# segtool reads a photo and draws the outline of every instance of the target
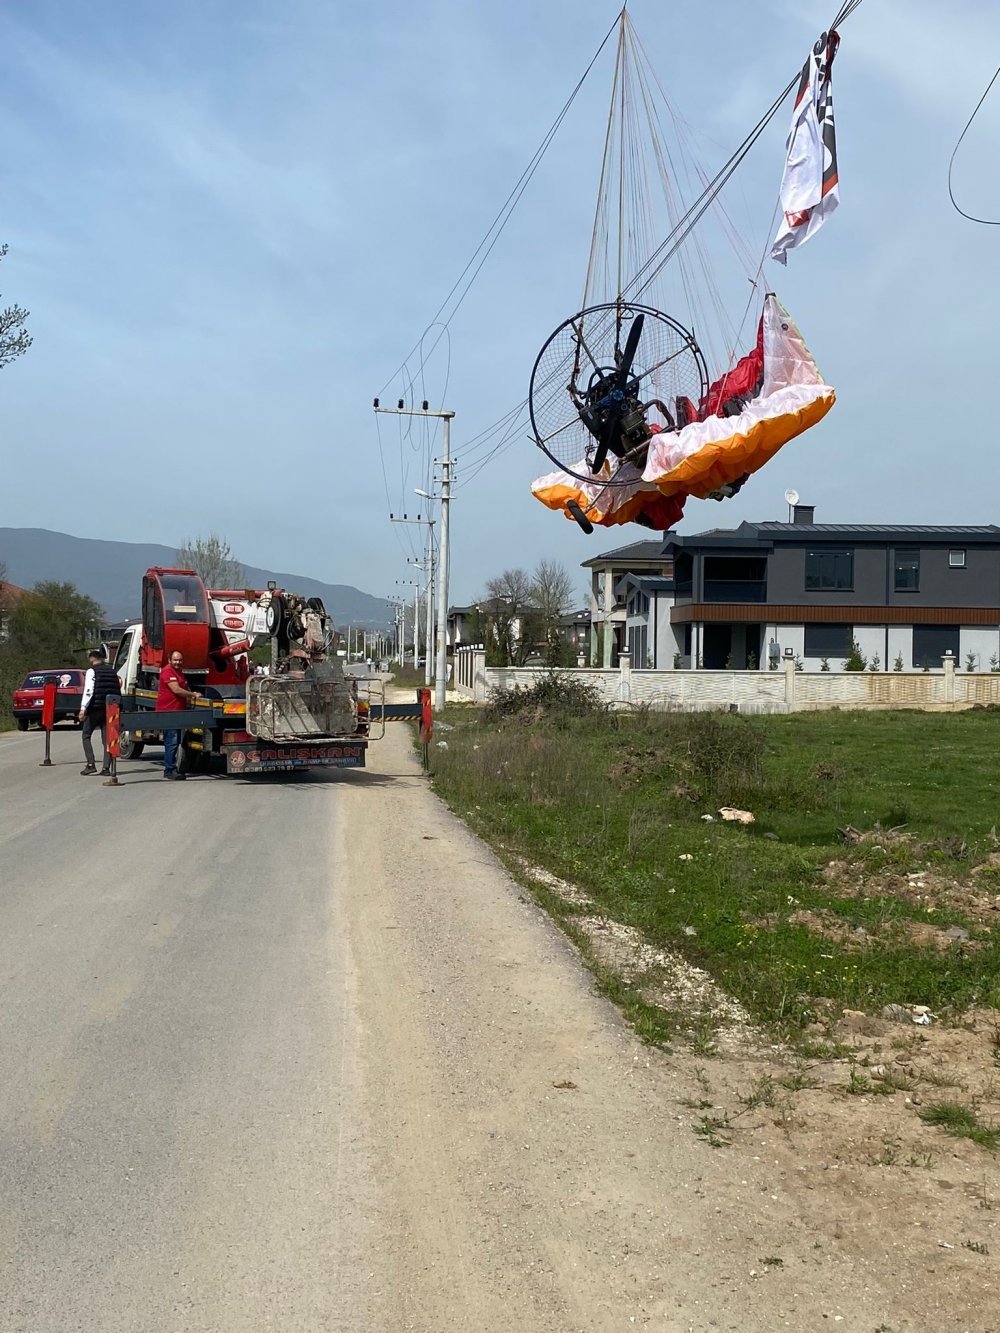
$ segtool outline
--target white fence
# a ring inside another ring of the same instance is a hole
[[[942,670],[923,673],[796,672],[794,661],[786,659],[778,671],[632,670],[627,656],[623,655],[618,669],[570,668],[560,670],[598,689],[603,699],[614,707],[649,706],[656,709],[686,711],[724,709],[746,713],[778,713],[830,709],[910,709],[950,711],[991,704],[1000,706],[1000,674],[956,673],[954,660],[946,656]],[[473,647],[456,650],[455,687],[459,697],[484,702],[490,689],[529,687],[548,673],[547,667],[487,668],[484,649]]]

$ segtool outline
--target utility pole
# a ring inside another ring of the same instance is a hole
[[[451,495],[452,465],[450,454],[450,425],[454,412],[441,413],[443,420],[443,456],[440,461],[442,469],[440,551],[438,589],[438,647],[435,684],[435,706],[438,711],[443,711],[446,701],[448,626],[449,538],[449,515]]]
[[[438,611],[435,689],[435,709],[440,712],[444,708],[446,700],[448,632],[447,616],[448,608],[449,554],[449,525],[453,463],[450,454],[450,426],[455,412],[446,409],[430,410],[426,399],[419,409],[408,409],[401,398],[395,408],[381,407],[377,397],[372,404],[376,412],[415,416],[435,417],[443,421],[443,455],[434,462],[441,467],[441,521],[438,569]],[[402,519],[392,521],[407,521],[405,514]]]
[[[426,558],[424,562],[409,558],[407,563],[422,571],[426,576],[426,596],[425,619],[426,626],[425,641],[425,685],[430,685],[433,679],[434,648],[433,607],[434,552],[433,543],[433,520],[428,525],[428,536]]]
[[[414,671],[418,670],[419,654],[419,597],[420,585],[419,580],[396,580],[396,585],[412,586],[414,590],[413,612],[414,616],[413,625],[413,663]]]

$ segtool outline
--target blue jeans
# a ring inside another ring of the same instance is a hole
[[[177,770],[177,754],[180,744],[181,734],[180,730],[168,730],[163,732],[164,746],[164,773],[169,774]]]

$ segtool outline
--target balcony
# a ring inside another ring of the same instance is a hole
[[[703,600],[708,603],[765,603],[767,595],[766,579],[705,579],[704,586]]]

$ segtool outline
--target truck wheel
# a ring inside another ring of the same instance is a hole
[[[25,718],[18,718],[16,721],[17,729],[20,731],[27,731],[29,727],[29,719]]]
[[[144,748],[144,742],[135,740],[131,732],[123,730],[120,735],[119,746],[119,757],[123,760],[139,759]]]

